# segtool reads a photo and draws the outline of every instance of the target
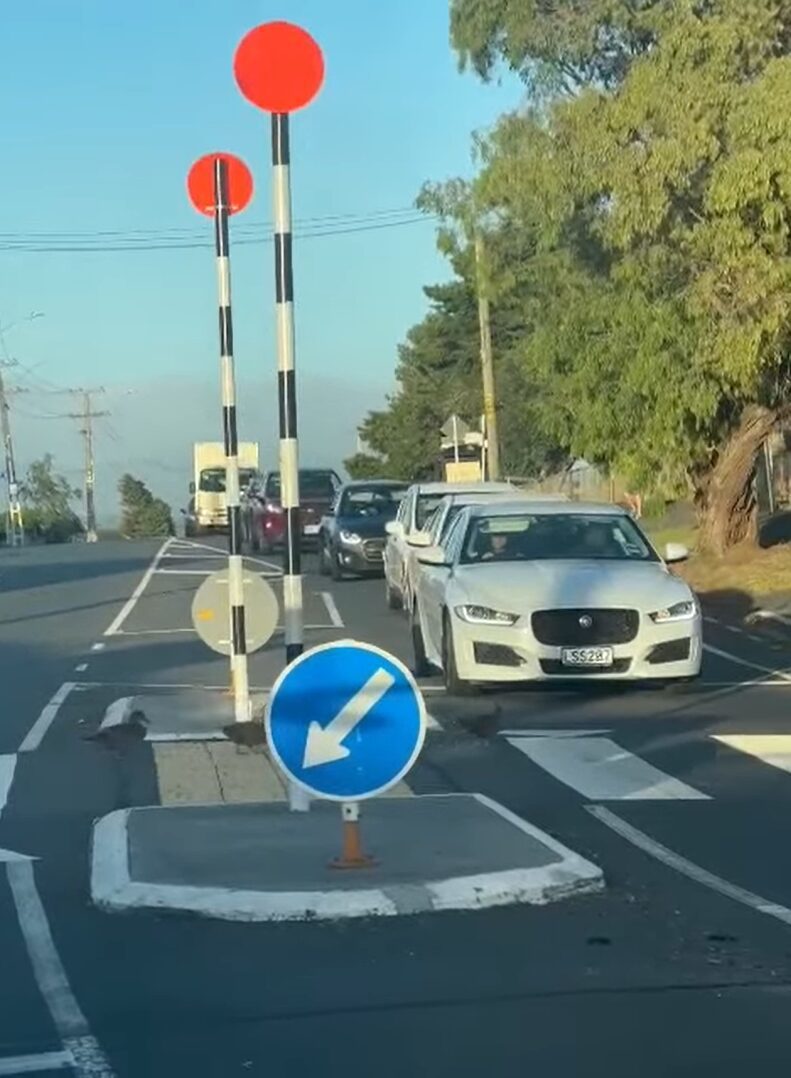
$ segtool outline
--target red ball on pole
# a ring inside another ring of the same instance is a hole
[[[236,82],[243,96],[258,108],[271,113],[291,113],[307,106],[318,94],[324,81],[325,69],[323,54],[319,46],[309,33],[296,25],[281,21],[264,24],[253,29],[243,38],[236,51],[233,65]]]
[[[229,202],[228,213],[232,214],[242,212],[249,204],[253,195],[254,186],[252,174],[247,166],[240,158],[228,153],[216,152],[201,157],[191,166],[187,179],[187,189],[189,198],[193,206],[198,212],[207,216],[213,216],[215,212],[215,161],[219,158],[226,163]]]

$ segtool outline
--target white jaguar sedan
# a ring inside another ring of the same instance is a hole
[[[462,695],[481,683],[571,679],[606,679],[675,682],[697,678],[702,662],[702,619],[698,602],[690,587],[667,567],[688,557],[687,548],[670,543],[662,559],[627,511],[613,505],[520,501],[466,507],[456,518],[442,546],[421,550],[412,623],[416,673],[425,675],[432,666],[441,669],[448,692]]]

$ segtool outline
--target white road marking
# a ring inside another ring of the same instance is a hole
[[[115,635],[119,636],[134,637],[162,635],[185,634],[197,635],[197,631],[193,628],[188,628],[183,628],[154,629],[138,630],[122,630]],[[304,631],[333,631],[337,629],[337,626],[330,624],[306,624],[302,626]],[[282,633],[284,630],[284,625],[277,625],[275,632]],[[228,640],[221,640],[220,643],[228,643]]]
[[[13,781],[16,764],[16,755],[0,755],[0,815],[1,815],[7,803]]]
[[[135,606],[151,579],[162,557],[166,552],[172,541],[169,537],[162,545],[131,595],[109,627],[104,632],[103,636],[111,636],[116,635],[133,610]]]
[[[54,721],[60,708],[68,696],[75,689],[75,682],[65,682],[60,687],[43,709],[21,744],[19,749],[20,753],[30,752],[37,749]]]
[[[525,737],[521,736],[508,739],[509,743],[558,780],[592,800],[709,800],[708,795],[668,775],[620,746],[609,738],[597,737],[556,738]]]
[[[54,944],[46,914],[36,886],[33,863],[28,860],[7,863],[6,869],[19,923],[27,949],[36,982],[49,1011],[65,1050],[70,1056],[72,1068],[77,1078],[114,1078],[113,1071],[98,1042],[93,1036],[71,988],[66,973]]]
[[[429,730],[441,730],[442,727],[438,720],[430,713],[426,711],[426,728]]]
[[[207,569],[202,570],[196,569],[165,569],[159,568],[155,571],[155,575],[170,575],[199,576],[204,577],[212,575],[216,571]],[[273,571],[256,572],[256,576],[266,579],[282,579],[282,573]]]
[[[72,1058],[70,1054],[64,1051],[42,1053],[31,1055],[0,1058],[0,1076],[12,1076],[53,1071],[72,1067]]]
[[[76,666],[75,669],[76,672],[83,672],[88,669],[88,665],[87,663],[83,663]]]
[[[104,650],[106,646],[104,643],[98,642],[100,643],[94,643],[91,647],[91,652],[96,652]]]
[[[754,757],[776,768],[791,773],[791,735],[748,735],[735,734],[731,735],[712,735],[716,741],[720,742],[735,750]]]
[[[546,738],[563,738],[592,737],[604,735],[611,733],[611,729],[596,729],[578,728],[576,729],[520,729],[499,731],[499,736],[507,738],[535,737]]]
[[[714,874],[676,853],[625,821],[604,806],[591,805],[586,808],[594,817],[628,841],[659,861],[696,882],[761,913],[791,925],[791,909],[769,901]]]
[[[791,682],[791,675],[784,671],[771,668],[742,658],[708,644],[704,644],[704,650],[719,657],[741,666],[768,674],[769,676]]]
[[[303,769],[312,768],[347,758],[351,751],[343,744],[345,740],[395,684],[395,678],[386,668],[380,667],[340,710],[324,728],[316,721],[310,722],[306,739],[303,762]]]
[[[786,626],[791,626],[791,617],[779,613],[766,610],[761,610],[751,613],[751,619],[764,620],[775,620]]]
[[[337,628],[344,628],[345,626],[333,596],[330,592],[321,592],[320,595],[328,614],[330,620],[333,626]]]

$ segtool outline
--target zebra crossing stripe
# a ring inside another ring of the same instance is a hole
[[[548,773],[558,780],[592,801],[649,800],[711,800],[708,795],[665,773],[606,737],[520,737],[507,737],[508,742]]]
[[[791,735],[774,734],[766,735],[753,735],[733,734],[731,735],[713,735],[715,740],[734,750],[754,757],[775,768],[791,773]]]

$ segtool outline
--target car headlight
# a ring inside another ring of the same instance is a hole
[[[500,611],[484,606],[473,604],[456,606],[455,611],[459,618],[470,624],[489,625],[501,625],[512,626],[518,621],[519,615]]]
[[[695,599],[689,599],[674,604],[666,608],[650,613],[649,616],[655,623],[660,624],[689,620],[695,617],[698,612],[698,605]]]
[[[362,541],[360,535],[351,531],[341,530],[340,533],[340,538],[342,542],[352,545],[358,544]]]

